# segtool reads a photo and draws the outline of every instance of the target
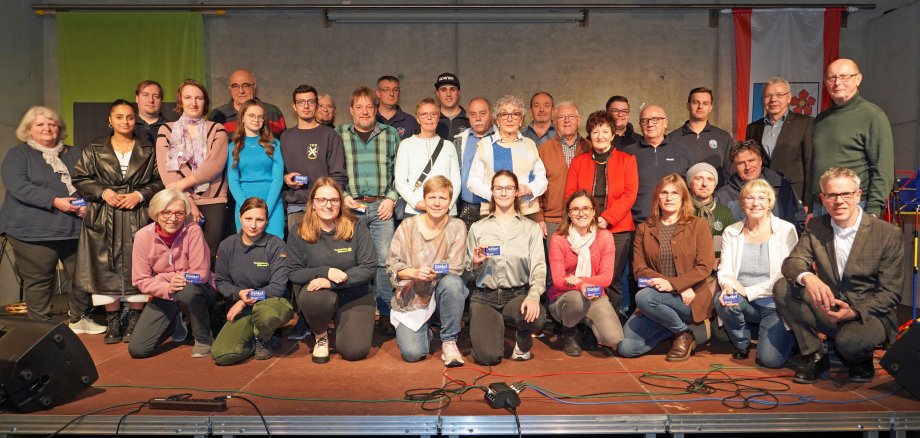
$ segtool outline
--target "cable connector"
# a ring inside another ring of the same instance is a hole
[[[503,382],[497,382],[489,385],[488,390],[485,394],[484,398],[492,409],[506,409],[515,408],[520,405],[520,398],[517,396],[519,391]]]

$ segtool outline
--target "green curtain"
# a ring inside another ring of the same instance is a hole
[[[61,12],[56,15],[58,40],[57,51],[61,105],[61,115],[69,128],[73,126],[73,103],[78,102],[109,102],[121,97],[132,102],[135,86],[142,80],[150,79],[158,81],[164,88],[164,101],[175,101],[175,89],[184,79],[191,78],[205,83],[205,64],[203,19],[200,13],[188,12]]]

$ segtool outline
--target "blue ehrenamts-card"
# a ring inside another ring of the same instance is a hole
[[[641,277],[637,279],[638,287],[641,288],[639,289],[648,287],[648,283],[650,279],[645,277]]]
[[[185,273],[184,277],[185,277],[186,282],[194,284],[200,284],[201,282],[201,278],[200,274],[194,273]]]
[[[87,205],[87,201],[83,198],[79,197],[69,202],[74,206],[77,207],[83,207]]]
[[[438,274],[448,274],[449,272],[449,264],[445,262],[446,263],[434,263],[433,266],[433,271]]]
[[[296,183],[302,184],[306,185],[309,181],[309,177],[305,175],[295,175],[292,180]]]
[[[265,299],[265,291],[263,290],[253,289],[255,290],[251,290],[248,294],[249,298],[256,301],[261,301]]]
[[[497,256],[501,255],[501,250],[500,246],[494,245],[490,246],[487,246],[484,250],[484,254],[487,256]]]
[[[590,299],[593,298],[597,298],[601,296],[602,294],[602,290],[600,286],[587,286],[585,289],[585,293],[586,297]]]
[[[736,293],[732,293],[734,294],[723,294],[722,299],[725,304],[738,304],[740,301],[740,295]]]

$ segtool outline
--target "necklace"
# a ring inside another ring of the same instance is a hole
[[[124,155],[130,152],[133,148],[135,144],[135,140],[130,141],[126,144],[119,145],[113,138],[111,141],[114,151],[120,155]]]

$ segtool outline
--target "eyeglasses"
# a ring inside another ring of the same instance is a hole
[[[854,74],[842,74],[833,76],[829,76],[825,77],[825,81],[829,83],[840,82],[848,82],[852,78],[862,73],[856,73]]]
[[[263,115],[247,114],[246,117],[248,120],[255,121],[263,121],[265,120],[265,116]]]
[[[607,112],[608,113],[612,115],[616,115],[623,116],[627,115],[630,113],[630,109],[608,109]]]
[[[846,202],[851,201],[856,193],[857,192],[844,192],[840,193],[822,193],[822,196],[827,200],[833,201],[838,200]]]
[[[670,198],[681,198],[681,193],[677,192],[665,192],[663,191],[658,194],[659,198],[665,199]]]
[[[421,119],[435,119],[439,117],[439,113],[432,112],[429,112],[425,113],[420,113],[416,116]]]
[[[302,99],[297,101],[296,100],[295,105],[299,107],[311,107],[316,105],[317,104],[317,100],[316,99],[312,99],[306,100]]]
[[[557,122],[558,121],[574,121],[576,120],[580,117],[577,115],[571,114],[573,115],[561,115],[556,117]]]
[[[497,117],[501,119],[508,119],[512,120],[521,118],[524,114],[521,112],[502,112],[497,114]]]
[[[392,87],[394,88],[379,88],[379,91],[383,93],[388,93],[392,92],[397,94],[400,92],[400,88],[396,87]]]
[[[164,210],[159,213],[159,217],[163,219],[175,218],[181,220],[185,218],[188,212],[182,211],[177,211],[173,212]]]
[[[253,83],[249,83],[237,84],[235,83],[230,85],[230,88],[234,91],[238,91],[242,89],[244,90],[248,90],[254,88],[255,84]]]
[[[321,206],[338,206],[341,202],[341,198],[314,198],[313,200],[314,204]]]
[[[590,206],[586,206],[584,207],[574,207],[569,209],[569,212],[575,215],[587,215],[593,212],[594,208]]]
[[[781,99],[785,97],[791,93],[788,92],[785,92],[781,93],[772,93],[764,94],[763,97],[764,100],[767,101],[771,100],[773,98]]]
[[[510,192],[514,192],[518,189],[517,188],[516,186],[494,186],[493,185],[492,190],[499,193]]]
[[[661,123],[666,120],[666,117],[653,117],[651,118],[643,118],[639,120],[640,125],[645,126],[647,126],[653,124],[657,125]]]
[[[748,205],[754,205],[756,202],[763,205],[768,204],[769,200],[766,196],[750,196],[750,195],[743,198],[743,202]]]

